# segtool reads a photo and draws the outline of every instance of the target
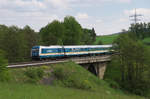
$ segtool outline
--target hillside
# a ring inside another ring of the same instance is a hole
[[[130,96],[124,95],[119,93],[113,94],[108,90],[105,88],[100,88],[101,92],[99,91],[95,92],[83,90],[74,89],[68,88],[58,87],[50,86],[46,85],[46,86],[41,85],[23,84],[16,84],[0,83],[0,89],[4,89],[2,90],[0,90],[0,99],[145,99],[140,97],[134,96]]]
[[[112,44],[112,42],[120,35],[118,34],[114,34],[110,35],[98,36],[97,35],[95,44],[96,44],[100,41],[98,40],[101,40],[103,44]]]
[[[102,41],[103,44],[112,44],[115,39],[120,35],[118,34],[114,34],[110,35],[98,36],[96,38],[95,44],[96,44],[100,41]],[[150,44],[150,38],[148,36],[146,39],[145,37],[143,41],[142,39],[143,43],[148,44]]]
[[[27,77],[25,77],[24,72],[30,69],[15,69],[11,70],[11,74],[13,75],[11,82],[7,83],[0,83],[0,89],[4,89],[2,90],[0,90],[0,99],[146,99],[141,97],[133,95],[128,95],[118,90],[110,88],[109,85],[109,84],[102,80],[100,80],[95,76],[89,72],[87,70],[76,64],[71,62],[67,62],[69,63],[57,64],[53,65],[49,67],[44,66],[44,68],[46,71],[50,71],[52,70],[54,72],[49,72],[48,77],[54,77],[55,74],[55,78],[52,78],[55,80],[53,84],[47,84],[47,85],[39,83],[36,84],[27,82]],[[40,82],[42,81],[41,79]]]

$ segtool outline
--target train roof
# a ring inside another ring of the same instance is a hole
[[[103,47],[112,47],[112,45],[76,45],[78,46],[71,45],[73,46],[64,46],[64,48],[90,48]]]
[[[39,46],[42,48],[62,48],[62,46],[58,45],[54,45],[50,46]]]
[[[96,47],[112,47],[112,45],[67,45],[67,46],[61,46],[61,45],[52,45],[52,46],[36,46],[36,47],[40,47],[40,48],[61,48],[64,47],[64,48],[96,48]],[[34,47],[35,47],[35,46]]]

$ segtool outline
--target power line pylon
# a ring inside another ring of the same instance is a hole
[[[135,8],[135,13],[132,15],[128,17],[134,18],[130,20],[135,22],[133,23],[135,24],[139,21],[140,21],[142,20],[137,17],[142,16],[144,15],[140,14],[137,14],[136,10]]]

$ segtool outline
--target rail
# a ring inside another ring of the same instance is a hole
[[[10,64],[6,67],[11,68],[20,68],[27,67],[36,66],[47,65],[52,64],[63,63],[69,61],[73,61],[78,64],[92,63],[97,62],[103,62],[110,61],[110,55],[106,55],[102,56],[93,56],[89,57],[91,56],[87,57],[78,57],[63,59],[58,60],[44,61],[39,61],[35,62],[37,61],[29,62],[25,62],[17,64],[13,63],[15,64]]]

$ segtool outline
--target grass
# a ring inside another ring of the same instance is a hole
[[[95,44],[96,44],[100,41],[98,40],[101,40],[103,44],[112,44],[115,39],[120,35],[118,34],[112,34],[112,35],[98,36],[97,35]]]
[[[150,44],[150,37],[146,38],[142,41],[145,43]]]
[[[61,85],[64,85],[65,87],[69,87],[81,89],[92,90],[96,90],[99,85],[107,86],[107,82],[106,84],[103,80],[99,80],[96,76],[89,72],[85,69],[79,65],[78,65],[73,62],[67,62],[69,63],[58,64],[54,65],[53,68],[54,72],[52,72],[56,75],[55,78],[57,78],[58,82],[61,82]]]
[[[0,82],[0,99],[146,99],[143,97],[141,97],[133,95],[126,94],[119,90],[116,90],[109,87],[108,83],[102,80],[100,80],[95,76],[80,66],[72,62],[68,62],[68,63],[59,64],[51,65],[53,66],[46,68],[45,66],[44,68],[48,69],[47,72],[50,69],[58,70],[62,70],[60,74],[65,73],[65,80],[69,85],[72,80],[72,83],[70,84],[79,82],[82,84],[87,84],[91,86],[92,86],[93,89],[78,89],[75,87],[69,88],[71,87],[64,86],[64,87],[56,85],[54,86],[50,85],[34,84],[30,84],[25,81],[26,79],[25,75],[22,73],[26,70],[24,69],[15,69],[11,70],[11,74],[13,75],[13,80],[12,80],[9,82],[8,83]],[[89,83],[82,83],[80,82],[84,82],[85,81]],[[60,77],[59,73],[60,72],[57,72],[59,77]],[[61,80],[63,79],[58,79],[57,77],[57,80]]]
[[[105,89],[106,88],[100,89],[101,91],[94,92],[90,91],[74,89],[68,88],[58,87],[50,86],[40,85],[24,84],[2,83],[0,83],[0,99],[144,99],[144,98],[136,96],[129,96],[117,93],[116,94],[112,94],[110,91]]]

